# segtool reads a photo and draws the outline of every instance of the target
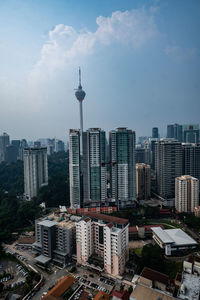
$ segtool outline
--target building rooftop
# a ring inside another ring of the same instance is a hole
[[[184,273],[182,275],[182,283],[179,290],[178,294],[178,298],[188,300],[199,300],[200,296],[200,277],[192,274]]]
[[[187,234],[182,230],[180,229],[168,229],[164,231],[170,236],[170,238],[174,241],[175,245],[181,245],[192,244],[196,245],[198,243]]]
[[[130,296],[130,300],[136,299],[137,300],[142,300],[146,299],[151,300],[159,300],[157,299],[164,300],[175,300],[177,299],[165,293],[148,287],[140,284],[137,284],[134,288],[134,289]]]
[[[153,281],[157,281],[166,285],[168,284],[169,278],[168,276],[155,270],[145,267],[144,267],[140,275],[143,277]]]
[[[42,225],[46,227],[52,227],[56,225],[58,223],[50,220],[44,220],[40,222],[37,224]]]
[[[158,237],[162,242],[166,244],[170,243],[174,245],[175,246],[188,245],[195,245],[198,243],[187,234],[182,230],[178,228],[179,229],[170,229],[164,230],[158,227],[155,228],[152,228],[152,230]]]
[[[47,257],[43,255],[39,255],[39,256],[35,258],[35,260],[42,264],[46,264],[51,261],[51,258]]]
[[[72,286],[75,281],[75,278],[74,278],[69,275],[67,275],[67,276],[60,280],[57,285],[46,294],[43,298],[45,300],[49,299],[47,300],[53,299],[48,297],[51,296],[52,296],[56,298],[57,299],[61,299],[58,297],[61,297],[67,289],[71,286]]]
[[[101,291],[100,291],[95,295],[94,300],[109,300],[110,298],[111,297],[107,294]]]
[[[112,223],[122,225],[128,224],[128,219],[120,218],[112,216],[99,213],[85,212],[83,215],[87,216],[93,219],[96,219],[101,220],[107,223]]]
[[[166,233],[164,229],[163,231],[163,229],[159,227],[154,227],[156,228],[152,228],[152,230],[158,237],[163,243],[172,243],[170,244],[174,243],[174,240],[169,236],[170,235]]]
[[[30,244],[30,245],[34,243],[35,241],[35,237],[20,237],[17,241],[18,244]]]

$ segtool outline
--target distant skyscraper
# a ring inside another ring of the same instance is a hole
[[[5,161],[9,163],[16,162],[18,157],[18,151],[17,147],[16,147],[13,145],[8,145],[7,147],[6,145],[5,157]]]
[[[83,133],[83,207],[95,207],[100,206],[102,202],[105,202],[107,198],[106,175],[106,139],[105,132],[99,128],[91,128],[84,132]]]
[[[19,155],[19,159],[22,160],[24,160],[24,149],[28,147],[28,143],[27,143],[26,139],[22,139],[20,143]]]
[[[135,131],[129,130],[125,128],[118,128],[115,130],[111,131],[109,135],[110,141],[110,149],[111,171],[111,176],[110,180],[111,184],[111,195],[112,199],[116,201],[119,207],[123,207],[132,206],[136,198],[136,180],[135,157]]]
[[[6,149],[6,145],[7,147],[10,143],[10,139],[8,134],[6,133],[2,133],[4,134],[0,136],[0,163],[4,161],[5,161]]]
[[[34,198],[32,197],[37,197],[39,189],[39,188],[48,184],[48,170],[47,153],[47,149],[45,148],[27,148],[25,149],[24,150],[24,189],[25,197],[29,199]]]
[[[171,125],[167,125],[167,138],[173,138],[179,141],[180,142],[182,142],[183,138],[182,125],[177,124],[173,124]]]
[[[11,143],[11,145],[15,146],[17,149],[17,159],[20,159],[20,155],[19,157],[20,153],[19,155],[20,151],[20,144],[21,144],[20,140],[12,140]]]
[[[183,153],[183,174],[187,174],[192,176],[196,178],[200,181],[200,143],[198,144],[183,143],[182,145]]]
[[[63,141],[61,140],[57,140],[56,138],[55,143],[55,152],[58,152],[65,151],[65,146]]]
[[[194,213],[194,208],[199,206],[199,181],[198,179],[188,175],[184,175],[176,178],[175,183],[175,205],[176,209],[180,212],[190,212]]]
[[[151,170],[150,165],[149,165],[142,163],[138,163],[140,164],[136,164],[136,196],[138,200],[142,200],[149,199],[151,195]]]
[[[82,205],[82,193],[81,170],[81,166],[80,145],[80,130],[72,129],[70,129],[69,134],[69,164],[70,184],[70,206],[73,208],[80,208]]]
[[[159,138],[159,136],[158,127],[154,127],[153,129],[152,127],[152,138]]]
[[[182,175],[182,150],[181,143],[175,140],[161,139],[155,143],[155,165],[156,177],[157,191],[160,196],[165,199],[173,199],[175,196],[175,178]]]
[[[191,124],[187,125],[183,125],[183,142],[188,143],[198,143],[199,141],[199,125],[197,124]]]

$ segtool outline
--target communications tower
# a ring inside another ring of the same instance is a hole
[[[78,88],[75,93],[75,95],[76,97],[79,102],[80,118],[80,127],[81,135],[82,137],[83,129],[83,112],[82,103],[84,99],[86,94],[84,90],[82,89],[81,82],[81,70],[79,66],[79,84]]]

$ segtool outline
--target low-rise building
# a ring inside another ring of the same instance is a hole
[[[158,245],[165,250],[165,254],[168,255],[173,255],[174,252],[179,251],[183,251],[196,248],[197,244],[197,242],[193,239],[181,229],[173,229],[163,230],[163,229],[159,227],[154,227],[156,228],[152,228],[153,234],[153,238]]]
[[[131,294],[129,299],[132,300],[162,300],[175,300],[178,298],[175,298],[165,292],[156,290],[149,287],[141,284],[138,284],[133,287],[133,291]]]
[[[34,244],[33,243],[33,248],[36,252],[40,254],[36,259],[37,262],[44,264],[46,264],[52,260],[58,264],[65,265],[71,256],[71,255],[75,253],[75,239],[76,241],[75,234],[76,234],[75,227],[75,222],[69,218],[70,217],[64,214],[59,214],[53,213],[55,214],[50,215],[44,219],[37,219],[35,222],[35,232],[36,240]]]
[[[92,254],[102,258],[105,272],[114,275],[123,274],[126,262],[129,256],[129,248],[128,244],[129,240],[128,233],[128,228],[129,224],[127,219],[118,218],[106,215],[95,213],[88,213],[83,216],[81,220],[76,223],[76,235],[77,257],[77,262],[80,264],[87,265],[88,261]]]
[[[141,284],[164,291],[166,291],[167,287],[169,283],[169,277],[166,275],[155,270],[145,267],[144,267],[140,275],[140,277],[138,281]]]

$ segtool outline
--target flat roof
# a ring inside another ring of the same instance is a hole
[[[173,297],[169,295],[168,295],[161,291],[156,290],[143,285],[137,284],[130,296],[130,299],[144,300],[145,299],[152,300],[159,299],[159,297],[163,300],[174,300],[178,299]]]
[[[46,264],[51,261],[51,258],[47,257],[43,255],[40,255],[34,259],[40,263],[45,264]]]
[[[182,230],[180,229],[169,229],[164,231],[170,236],[170,238],[174,240],[175,245],[179,245],[192,244],[196,245],[197,243],[197,242]]]
[[[159,227],[155,227],[157,228],[152,228],[152,230],[164,244],[172,244],[175,246],[188,245],[195,245],[198,243],[193,239],[187,234],[182,230],[180,228],[176,229],[170,229],[164,230]]]
[[[182,282],[181,286],[185,291],[185,293],[184,294],[180,293],[180,288],[177,297],[181,299],[186,299],[199,300],[200,294],[200,277],[195,275],[186,273],[184,272],[182,275]]]
[[[82,214],[85,216],[87,216],[93,219],[96,219],[104,221],[109,223],[113,223],[123,225],[128,224],[128,219],[120,218],[104,214],[98,213],[86,212]]]
[[[46,227],[51,227],[56,225],[58,223],[53,221],[48,220],[44,220],[40,222],[37,224],[42,225]]]
[[[169,236],[170,235],[166,233],[165,230],[161,229],[163,228],[158,227],[154,227],[153,229],[152,227],[152,230],[158,237],[162,242],[167,244],[169,243],[173,244],[171,243],[174,243],[174,240]]]

